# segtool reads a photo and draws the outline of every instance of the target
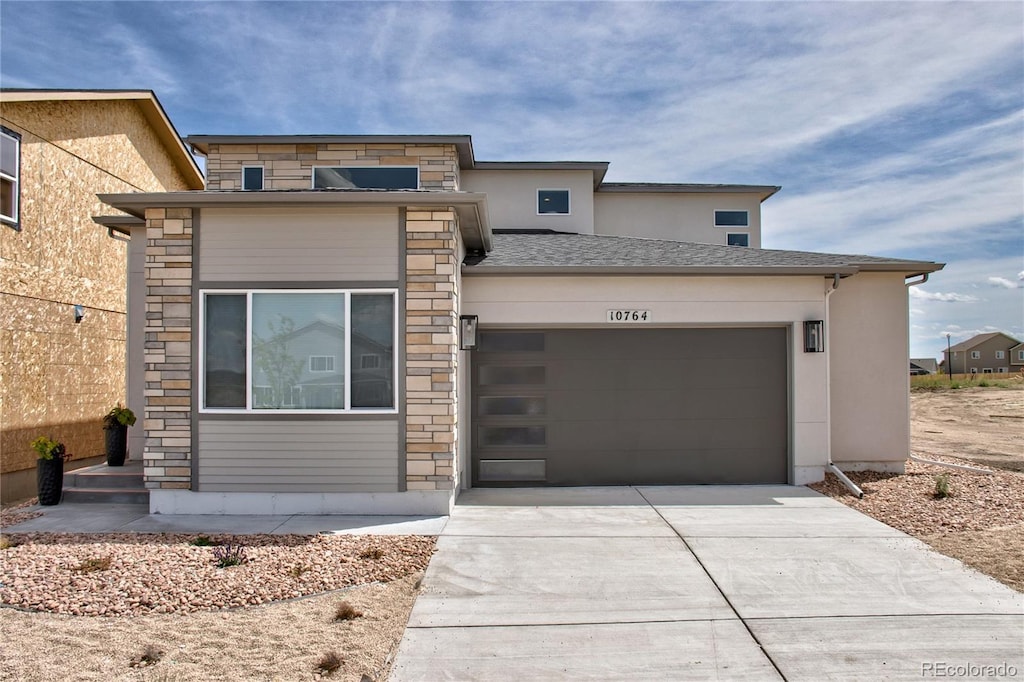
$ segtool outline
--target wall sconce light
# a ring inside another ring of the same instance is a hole
[[[822,320],[810,320],[803,323],[804,343],[804,352],[810,353],[815,352],[824,352],[824,333]]]
[[[460,350],[475,350],[478,345],[478,335],[477,331],[478,323],[478,316],[474,315],[461,315],[459,319],[460,321]]]
[[[85,306],[77,304],[73,306],[74,314],[74,321],[76,324],[80,324],[85,315]]]

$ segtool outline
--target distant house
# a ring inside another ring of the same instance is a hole
[[[1021,341],[1001,332],[993,332],[978,335],[950,347],[948,351],[943,351],[943,366],[952,368],[952,374],[1000,373],[1009,373],[1013,365],[1024,366],[1024,355],[1021,351]]]
[[[919,358],[917,359],[911,358],[909,362],[909,371],[910,375],[925,375],[938,373],[938,362],[933,358]]]
[[[0,91],[0,245],[3,276],[0,285],[0,418],[1,486],[3,502],[31,496],[35,491],[35,454],[28,445],[33,437],[46,433],[64,442],[75,457],[71,465],[92,463],[87,459],[103,452],[102,416],[118,401],[125,402],[126,366],[126,280],[127,229],[115,223],[142,222],[121,213],[110,230],[96,223],[92,216],[112,212],[95,195],[104,192],[153,192],[201,189],[204,178],[151,91],[65,91],[4,89]],[[131,456],[142,457],[142,403],[138,400],[130,405],[139,415]],[[134,301],[136,315],[146,315],[142,298]],[[141,339],[137,366],[142,372]]]
[[[1019,343],[1009,349],[1010,363],[1012,371],[1020,371],[1024,370],[1024,343]]]

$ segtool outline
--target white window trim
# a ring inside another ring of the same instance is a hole
[[[746,247],[749,247],[750,241],[750,236],[749,232],[729,232],[726,236],[726,245],[729,245],[729,238],[738,235],[742,235],[747,237],[747,242]]]
[[[199,414],[229,414],[240,415],[269,414],[361,415],[366,414],[398,414],[399,397],[398,388],[398,346],[399,342],[398,293],[396,289],[204,289],[199,291],[198,379],[197,383]],[[255,409],[252,405],[253,374],[252,369],[252,300],[254,294],[344,294],[346,320],[343,365],[346,369],[345,378],[345,409]],[[393,322],[395,350],[392,365],[393,408],[352,408],[351,403],[351,294],[390,294],[393,299]],[[246,295],[246,406],[242,408],[209,408],[205,406],[205,317],[206,299],[207,295]]]
[[[750,211],[746,209],[737,209],[723,208],[721,209],[714,209],[713,216],[714,222],[714,226],[719,228],[734,229],[745,228],[749,229],[751,226]],[[747,220],[746,225],[722,225],[718,224],[718,218],[717,214],[720,212],[744,212],[747,216]]]
[[[1024,361],[1024,350],[1018,350],[1017,352],[1018,356],[1018,360],[1023,361]]]
[[[993,373],[993,369],[991,368],[983,368],[982,371],[983,374],[991,374]]]
[[[1005,359],[1005,351],[1001,350],[996,350],[995,353],[995,358],[998,359]]]
[[[7,131],[7,128],[0,130],[0,136],[11,140],[15,146],[15,165],[14,174],[12,175],[0,171],[0,177],[12,183],[13,187],[13,215],[10,216],[0,213],[0,221],[12,225],[17,228],[20,224],[20,166],[22,141],[19,136]]]
[[[379,369],[382,365],[382,357],[378,354],[360,354],[360,369]],[[368,358],[374,358],[375,362],[372,366],[365,363]]]
[[[979,351],[970,351],[970,355],[971,359],[980,359],[981,357],[981,352]]]
[[[998,367],[996,371],[996,373],[1002,374],[1007,373],[1008,373],[1008,368],[1006,367]]]
[[[328,373],[336,371],[335,369],[336,365],[336,355],[310,355],[308,362],[308,371],[311,373]],[[329,359],[329,368],[325,369],[313,369],[313,362],[314,358],[321,359]]]
[[[976,374],[978,373],[978,369],[975,367],[971,367],[970,370],[970,374]]]
[[[256,165],[243,165],[242,170],[240,188],[245,191],[261,191],[265,189],[266,185],[265,167]],[[250,169],[258,169],[260,172],[260,187],[257,189],[250,189],[245,187],[245,172]]]
[[[535,196],[535,205],[536,215],[545,217],[556,216],[572,216],[572,197],[571,188],[546,188],[537,188]],[[565,213],[542,213],[540,210],[540,192],[566,192],[567,196],[568,211]]]
[[[310,185],[311,189],[316,189],[315,180],[317,169],[331,169],[335,168],[340,169],[414,169],[416,172],[416,189],[421,189],[421,183],[420,170],[419,166],[411,165],[342,165],[332,164],[330,165],[317,165],[313,166],[311,172]],[[372,188],[360,188],[363,189],[374,189]],[[397,192],[402,190],[393,190]]]

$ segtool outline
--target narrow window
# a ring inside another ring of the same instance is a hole
[[[394,356],[395,320],[394,297],[389,294],[353,294],[351,298],[352,330],[351,334],[352,354],[353,361],[351,371],[352,393],[351,403],[353,408],[394,408]]]
[[[734,246],[749,247],[749,235],[746,233],[727,233],[727,244],[730,246]]]
[[[245,166],[242,170],[242,189],[249,191],[258,191],[264,189],[264,168],[261,166]]]
[[[568,189],[539,189],[537,193],[538,202],[537,211],[539,215],[551,214],[556,215],[570,215],[570,193]]]
[[[246,385],[247,381],[246,358],[246,338],[247,304],[245,294],[228,294],[224,295],[208,295],[205,299],[205,334],[204,338],[205,358],[204,374],[205,406],[212,408],[244,408],[246,404]]]
[[[1018,350],[1017,354],[1018,360],[1023,361],[1024,361],[1024,350]]]
[[[313,189],[373,189],[390,190],[419,189],[418,167],[399,167],[384,166],[380,167],[313,167]]]
[[[715,210],[714,215],[716,227],[749,227],[749,212],[744,210],[743,211],[733,210]]]
[[[19,224],[20,184],[20,135],[4,127],[0,127],[0,220],[17,228]]]
[[[971,351],[971,358],[974,359],[980,359],[981,355],[980,351]]]

